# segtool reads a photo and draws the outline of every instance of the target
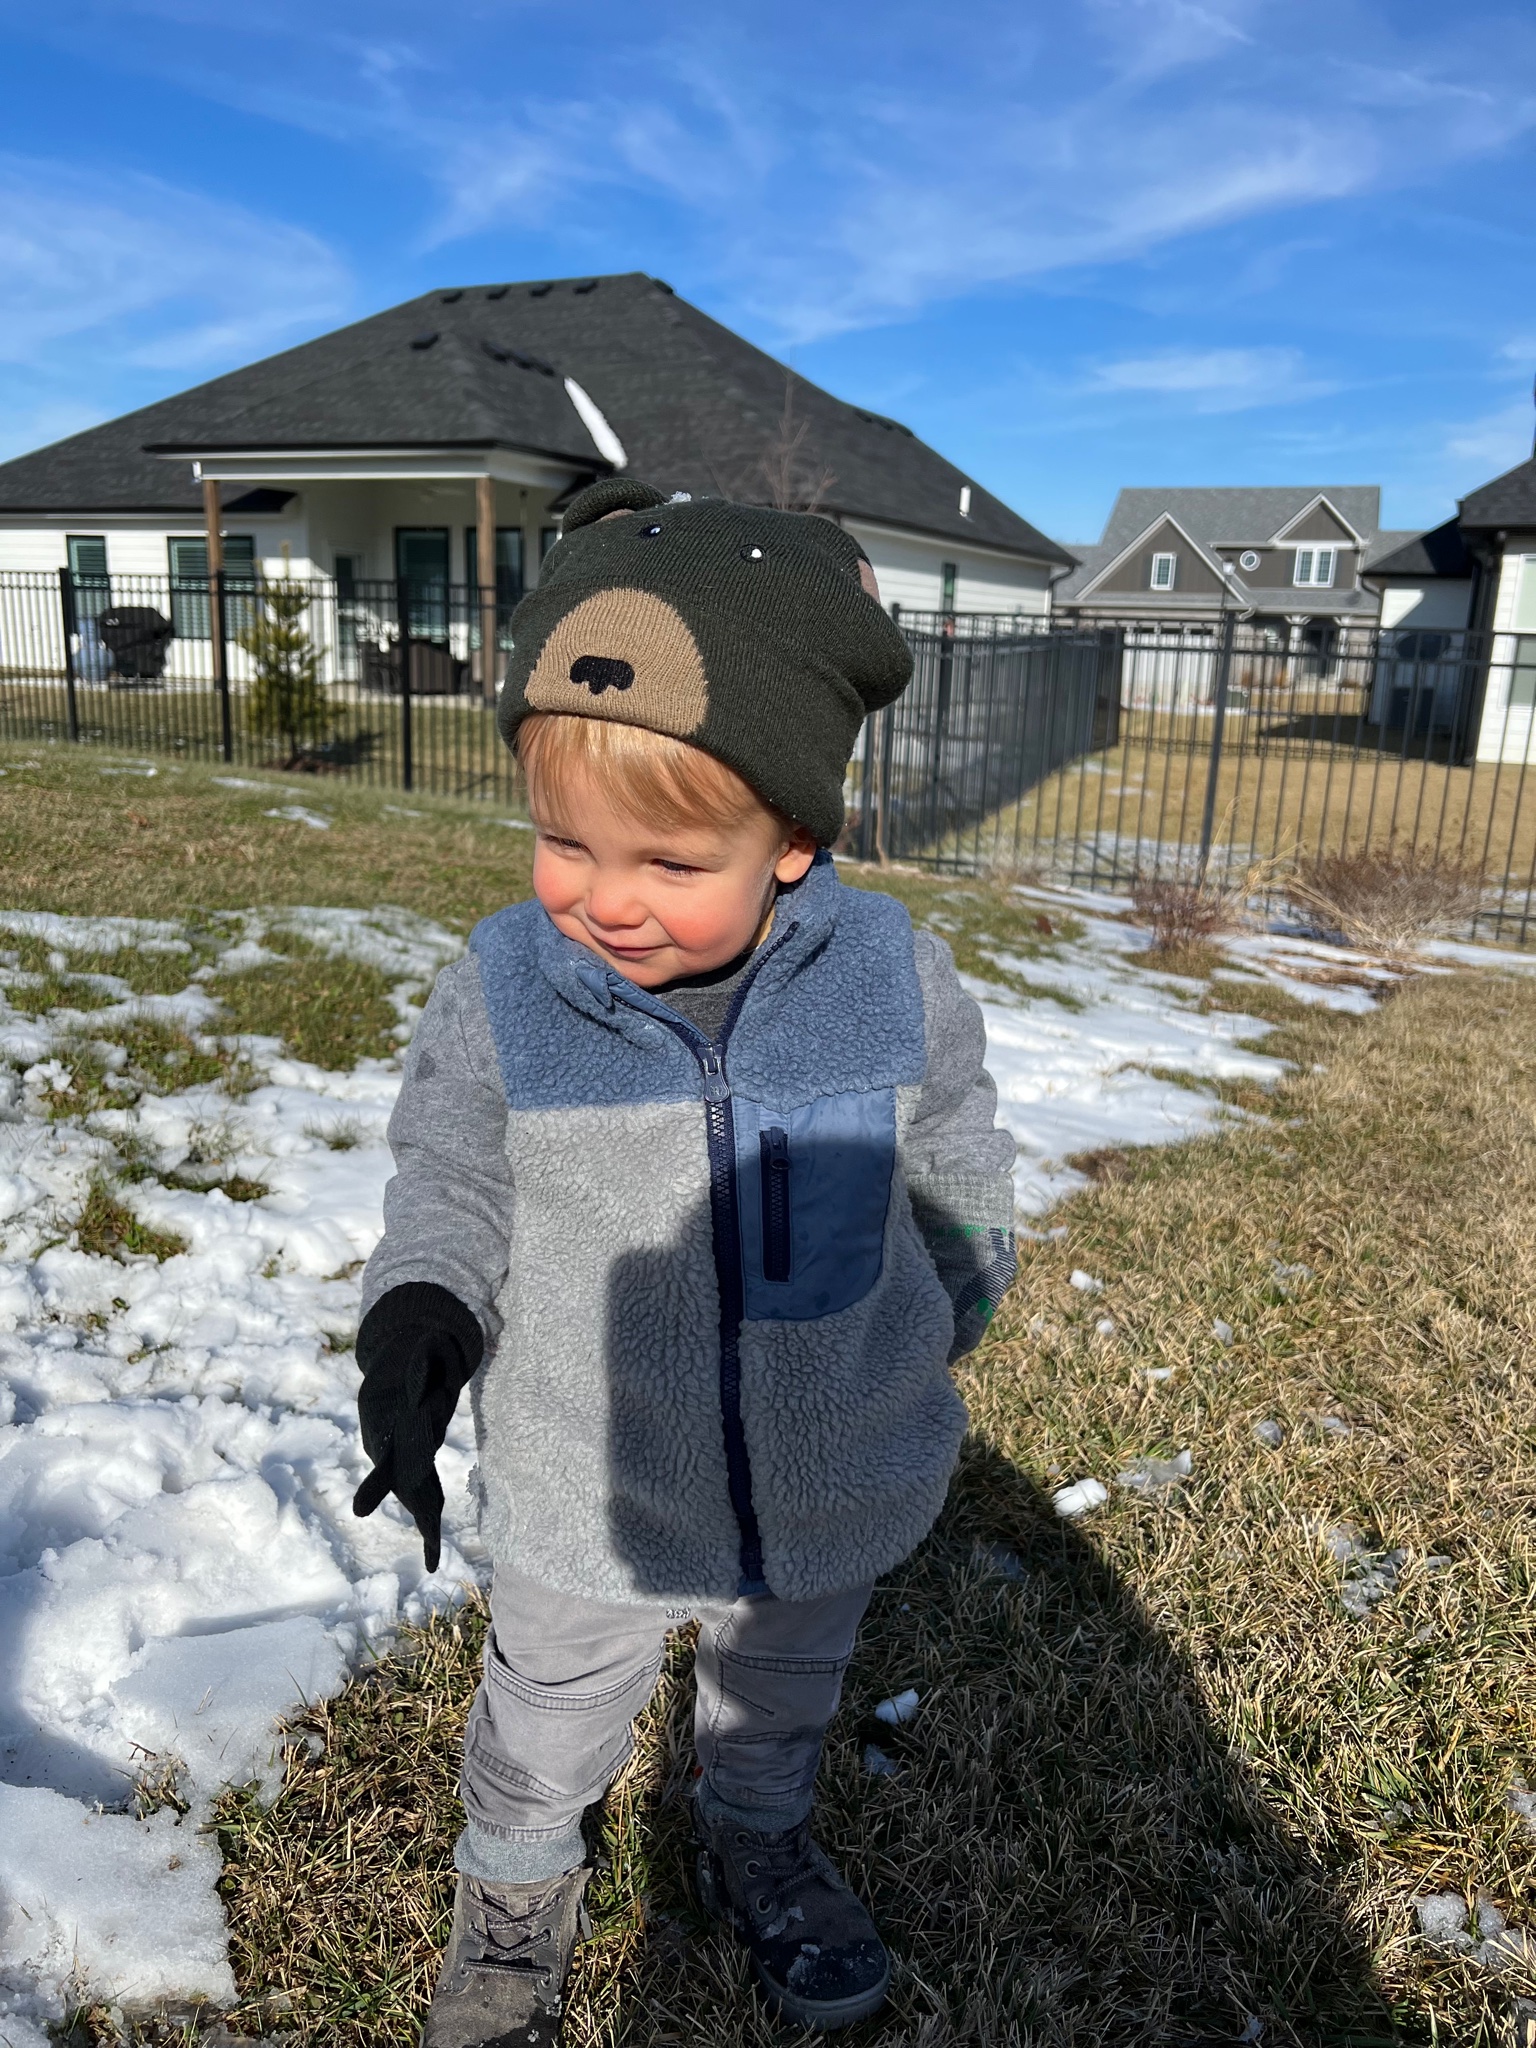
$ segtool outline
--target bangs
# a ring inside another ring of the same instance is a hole
[[[580,791],[593,793],[612,809],[667,831],[705,826],[729,830],[765,813],[788,828],[788,822],[735,771],[701,749],[641,726],[577,715],[530,712],[518,727],[515,752],[527,778],[531,799],[557,823],[569,820]]]

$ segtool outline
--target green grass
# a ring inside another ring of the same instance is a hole
[[[398,1049],[397,1014],[389,999],[390,977],[367,963],[332,955],[296,935],[283,933],[268,939],[268,950],[281,950],[282,960],[215,977],[207,985],[222,1007],[220,1027],[225,1032],[277,1036],[295,1057],[332,1069],[348,1069],[363,1056],[384,1057]]]
[[[118,1197],[104,1178],[92,1182],[86,1204],[75,1227],[75,1240],[80,1251],[115,1258],[149,1255],[160,1262],[188,1249],[185,1241],[177,1233],[160,1231],[142,1222]]]

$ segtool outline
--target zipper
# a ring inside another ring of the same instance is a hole
[[[791,1213],[789,1136],[783,1128],[775,1127],[760,1132],[762,1240],[763,1280],[773,1283],[787,1282],[791,1274]]]
[[[792,922],[766,946],[737,989],[717,1040],[710,1042],[693,1026],[665,1011],[659,1017],[689,1048],[700,1066],[710,1179],[712,1241],[720,1305],[719,1396],[730,1502],[740,1531],[739,1562],[744,1583],[761,1584],[764,1576],[761,1538],[753,1503],[751,1471],[741,1414],[740,1326],[746,1310],[740,1229],[733,1102],[725,1065],[726,1046],[745,999],[763,966],[797,932],[798,922]]]

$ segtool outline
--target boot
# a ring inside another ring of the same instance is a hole
[[[869,2017],[885,2002],[890,1980],[889,1958],[869,1913],[810,1835],[809,1821],[781,1834],[762,1834],[720,1823],[708,1824],[695,1809],[695,1824],[701,1845],[697,1863],[697,1886],[703,1910],[727,1925],[745,1945],[767,1998],[790,2022],[821,2031],[835,2030]]]
[[[559,2048],[564,1991],[579,1926],[590,1932],[581,1899],[592,1870],[585,1866],[561,1877],[524,1884],[499,1884],[459,1874],[450,1939],[421,2037],[421,2048]]]

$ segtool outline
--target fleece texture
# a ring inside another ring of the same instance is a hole
[[[862,718],[895,699],[911,677],[911,655],[901,633],[878,601],[864,554],[850,534],[825,518],[708,499],[674,502],[638,480],[609,478],[576,496],[566,514],[563,534],[513,618],[514,650],[498,710],[499,728],[510,746],[524,717],[535,711],[637,724],[697,746],[731,766],[774,807],[830,846],[843,827],[843,777]]]
[[[843,887],[825,855],[781,901],[717,1045],[557,931],[536,902],[514,906],[477,927],[468,958],[443,971],[415,1038],[390,1132],[398,1169],[386,1196],[386,1233],[365,1274],[365,1307],[400,1281],[430,1279],[454,1292],[482,1322],[488,1359],[474,1381],[483,1536],[494,1559],[545,1585],[601,1599],[731,1599],[741,1590],[753,1515],[764,1584],[783,1600],[807,1600],[869,1582],[909,1553],[938,1514],[966,1421],[947,1364],[978,1337],[1012,1269],[1012,1137],[997,1128],[980,1019],[941,940],[913,933],[905,909],[888,896]]]

